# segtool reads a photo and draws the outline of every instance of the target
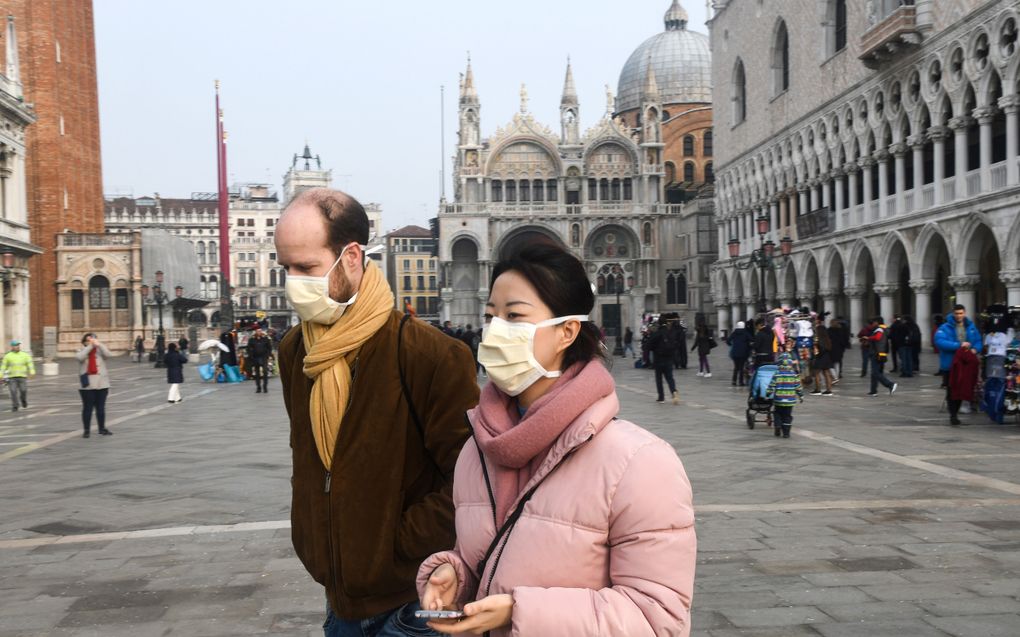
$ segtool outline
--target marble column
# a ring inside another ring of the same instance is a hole
[[[745,313],[742,320],[747,319],[753,320],[756,315],[758,311],[758,306],[757,299],[753,297],[749,296],[744,298],[746,309]]]
[[[973,123],[973,118],[966,116],[950,118],[949,125],[954,134],[955,173],[954,184],[954,201],[967,196],[966,183],[966,175],[968,167],[968,140],[967,136],[968,128]]]
[[[863,157],[858,161],[861,170],[863,181],[863,198],[862,196],[863,216],[864,220],[871,220],[873,182],[872,181],[873,177],[871,168],[876,161],[870,157]]]
[[[963,305],[970,316],[977,316],[980,309],[976,307],[976,291],[980,283],[980,276],[976,275],[964,275],[962,276],[952,276],[948,278],[948,283],[954,290],[956,294],[956,298],[955,303]]]
[[[844,291],[849,300],[850,310],[850,326],[851,334],[854,334],[863,327],[865,322],[864,311],[864,302],[865,290],[863,286],[847,286]]]
[[[797,187],[798,195],[798,200],[797,217],[802,216],[810,212],[809,204],[808,189],[807,185],[802,184]],[[791,225],[796,226],[796,219],[791,220]]]
[[[840,212],[841,213],[845,207],[844,193],[845,173],[841,168],[833,169],[834,209],[837,214],[836,221],[837,229],[843,230]]]
[[[879,295],[880,301],[880,313],[886,325],[891,324],[893,317],[896,312],[895,304],[896,300],[896,295],[899,290],[899,285],[891,283],[875,284],[872,290]]]
[[[908,138],[907,142],[913,154],[912,166],[913,180],[911,187],[914,193],[914,209],[917,210],[921,208],[921,188],[923,185],[925,176],[924,169],[924,150],[925,140],[924,135],[913,135]]]
[[[1020,306],[1020,270],[1013,270],[1000,272],[1000,280],[1005,284],[1007,291],[1007,303],[1012,306]]]
[[[902,143],[898,143],[890,147],[890,151],[894,158],[894,164],[895,182],[894,187],[896,206],[896,214],[902,216],[905,212],[906,177],[905,166],[905,157],[907,150],[906,144]]]
[[[810,181],[808,186],[809,190],[809,211],[813,211],[819,209],[819,195],[818,190],[820,182],[816,179]]]
[[[740,297],[733,297],[730,299],[731,317],[730,324],[735,326],[737,322],[743,320],[741,316],[743,311],[742,300]]]
[[[857,192],[858,174],[860,171],[860,167],[855,163],[849,163],[843,168],[848,176],[848,203],[847,207],[852,209],[860,203],[857,199]],[[854,223],[852,219],[850,223]]]
[[[717,328],[720,335],[723,331],[727,331],[730,329],[729,316],[729,306],[724,302],[717,302],[714,304],[717,311],[717,318],[718,324]]]
[[[1020,111],[1020,97],[1013,95],[1001,97],[997,104],[1004,110],[1006,117],[1006,149],[1007,185],[1016,185],[1020,179],[1020,169],[1017,162],[1018,148],[1018,111]]]
[[[780,224],[779,201],[777,197],[772,197],[769,201],[770,226],[771,238],[774,242],[778,242]]]
[[[943,182],[945,178],[945,141],[950,132],[949,129],[943,126],[934,126],[929,128],[928,135],[933,143],[933,197],[934,205],[937,206],[944,204],[943,189]]]
[[[922,347],[931,346],[927,341],[930,337],[932,327],[931,294],[935,286],[935,281],[928,279],[909,280],[909,285],[914,294],[915,298],[914,306],[916,309],[915,321],[919,328],[922,338]]]
[[[888,187],[888,168],[889,152],[883,149],[876,152],[875,157],[878,167],[879,186],[878,203],[877,211],[874,218],[883,219],[889,216],[887,202],[889,188]]]
[[[828,288],[823,288],[818,292],[823,304],[821,308],[816,308],[820,313],[825,312],[829,312],[833,318],[836,314],[836,302],[838,295],[836,291]]]
[[[991,190],[992,139],[992,125],[994,121],[996,112],[995,106],[976,109],[973,113],[979,124],[979,149],[980,191],[987,192]]]

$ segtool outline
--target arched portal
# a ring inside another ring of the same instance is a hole
[[[975,298],[976,308],[966,308],[975,316],[989,305],[997,303],[1005,303],[1007,299],[1005,286],[999,277],[1001,266],[998,245],[996,240],[990,229],[982,223],[971,235],[967,244],[966,255],[963,265],[965,275],[978,275],[979,281]]]
[[[805,266],[805,286],[803,291],[800,296],[802,304],[808,304],[813,311],[820,311],[823,304],[819,293],[820,283],[818,268],[814,256],[809,256]]]
[[[833,317],[849,317],[849,304],[845,292],[845,285],[846,275],[841,254],[836,250],[832,250],[828,257],[828,270],[823,285],[834,294],[831,307],[826,307]]]
[[[910,277],[910,266],[906,251],[901,241],[897,240],[886,248],[885,280],[888,283],[897,285],[896,302],[894,308],[895,313],[902,315],[916,315],[912,290],[909,286]],[[891,321],[891,316],[886,319]]]
[[[505,235],[497,251],[497,260],[502,260],[503,255],[508,255],[516,253],[525,247],[533,244],[537,242],[542,243],[552,242],[566,248],[562,240],[551,231],[537,226],[526,226],[514,231],[510,232]]]
[[[862,247],[854,267],[854,278],[855,284],[862,287],[864,291],[862,310],[864,320],[878,315],[880,308],[880,300],[878,295],[875,291],[876,276],[874,263],[870,250],[866,247]]]
[[[951,271],[951,264],[948,247],[942,235],[934,232],[925,247],[921,257],[921,274],[923,279],[932,281],[934,286],[932,290],[930,307],[916,307],[915,312],[919,315],[926,315],[930,317],[937,314],[944,316],[950,309],[950,299],[953,294],[948,281]]]

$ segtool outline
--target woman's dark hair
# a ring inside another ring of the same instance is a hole
[[[168,353],[169,352],[176,352],[178,348],[177,344],[173,342],[170,342],[167,346]]]
[[[505,272],[512,271],[519,273],[535,288],[540,298],[550,309],[554,317],[573,315],[589,315],[593,308],[595,300],[591,285],[582,263],[565,249],[551,241],[537,241],[517,250],[503,252],[493,270],[489,287],[490,291],[497,278]],[[581,322],[581,329],[576,339],[564,353],[561,371],[565,371],[576,363],[587,363],[597,358],[608,361],[598,326],[592,321]]]
[[[81,340],[82,345],[84,345],[87,341],[89,337],[95,337],[94,333],[89,332],[84,334]]]

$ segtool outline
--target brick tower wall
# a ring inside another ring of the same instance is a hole
[[[42,327],[59,325],[56,286],[57,268],[55,251],[56,235],[66,229],[75,232],[104,232],[104,225],[93,5],[92,0],[0,0],[1,16],[13,15],[18,39],[21,76],[26,102],[33,104],[38,121],[28,128],[26,172],[28,196],[28,218],[33,243],[43,248],[45,252],[29,260],[31,277],[31,335],[34,351],[42,352]]]

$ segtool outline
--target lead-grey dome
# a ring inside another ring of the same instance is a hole
[[[624,66],[618,82],[616,107],[617,113],[640,108],[648,65],[652,64],[662,103],[711,103],[711,58],[709,40],[707,36],[687,30],[687,15],[677,0],[675,0],[665,16],[666,30],[648,39],[633,52]]]

